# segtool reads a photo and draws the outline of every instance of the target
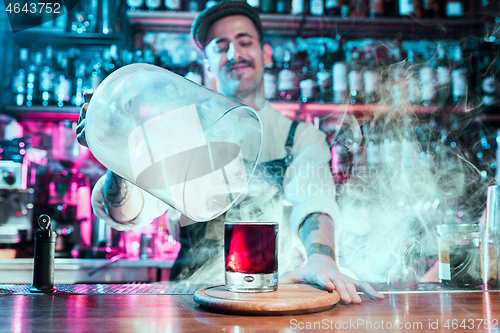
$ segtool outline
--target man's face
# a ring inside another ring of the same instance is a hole
[[[215,22],[210,28],[208,34],[208,39],[209,43],[205,48],[206,57],[205,66],[209,74],[215,79],[217,87],[217,91],[229,97],[245,97],[260,88],[262,82],[263,72],[263,67],[271,61],[272,52],[269,45],[260,46],[259,35],[253,23],[247,16],[237,15],[223,18]]]

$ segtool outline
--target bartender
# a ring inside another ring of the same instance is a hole
[[[335,187],[331,173],[326,172],[331,155],[323,133],[308,123],[296,123],[276,111],[265,101],[263,81],[264,66],[272,61],[272,47],[263,42],[263,30],[258,11],[243,1],[224,1],[202,11],[193,22],[191,32],[193,40],[203,55],[206,73],[214,82],[218,92],[258,110],[263,125],[263,145],[259,164],[261,180],[273,183],[267,188],[274,192],[258,196],[269,200],[259,207],[263,210],[262,216],[269,216],[268,210],[273,210],[272,216],[280,221],[280,230],[290,230],[289,236],[300,238],[302,249],[307,253],[305,262],[301,262],[299,254],[293,261],[301,263],[301,267],[293,267],[279,277],[280,283],[292,282],[297,283],[304,282],[317,285],[329,291],[337,290],[343,303],[360,303],[361,299],[357,293],[356,287],[372,299],[383,299],[383,295],[375,291],[368,283],[359,281],[341,273],[335,261],[334,246],[334,219],[340,218],[335,196]],[[174,222],[178,222],[178,214],[158,199],[108,170],[95,186],[92,195],[92,204],[96,215],[118,230],[125,230],[145,226],[168,209],[169,232],[176,234]],[[181,251],[171,272],[171,281],[187,278],[215,255],[223,244],[222,236],[223,218],[203,223],[196,223],[180,228]],[[85,146],[85,115],[88,103],[83,106],[77,131],[79,142]],[[284,200],[292,205],[291,212],[287,215],[282,204]],[[238,216],[229,211],[227,218]],[[285,271],[280,268],[280,274]]]

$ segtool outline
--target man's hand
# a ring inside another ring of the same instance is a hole
[[[356,288],[358,288],[366,294],[369,298],[376,299],[383,299],[384,296],[375,291],[368,283],[353,279],[341,273],[335,263],[333,221],[328,215],[320,213],[313,213],[306,217],[299,229],[299,235],[306,249],[308,256],[307,264],[303,267],[286,273],[280,278],[280,282],[292,282],[297,283],[304,282],[317,285],[329,291],[336,290],[339,294],[342,302],[346,304],[351,303],[360,303],[361,299],[357,293]]]
[[[279,279],[279,283],[299,283],[303,282],[320,286],[326,290],[331,291],[335,290],[339,293],[341,301],[346,304],[353,303],[361,303],[361,298],[357,293],[357,289],[364,292],[367,297],[371,299],[384,299],[384,295],[380,294],[371,287],[369,283],[356,280],[340,272],[334,260],[330,256],[319,254],[314,254],[309,256],[307,264],[302,267],[283,274]]]
[[[89,102],[92,97],[93,93],[93,91],[92,90],[88,90],[84,92],[84,98],[86,103],[82,106],[80,113],[80,116],[78,121],[78,125],[76,129],[77,139],[79,143],[80,144],[88,148],[88,145],[86,140],[85,131],[85,126],[86,114]]]

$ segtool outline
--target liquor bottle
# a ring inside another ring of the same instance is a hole
[[[115,65],[112,62],[111,57],[110,50],[111,49],[107,48],[103,50],[103,54],[102,59],[103,59],[102,66],[101,70],[103,71],[105,76],[107,76],[111,74],[115,69]]]
[[[12,85],[14,96],[15,103],[18,107],[22,105],[26,102],[27,80],[28,58],[28,49],[24,48],[21,48],[19,54],[19,66],[17,71],[14,75]]]
[[[378,74],[376,78],[376,92],[378,95],[378,102],[381,102],[383,97],[385,104],[390,103],[390,97],[385,92],[387,83],[390,79],[389,75],[389,71],[385,70],[386,69],[389,68],[390,60],[389,53],[389,49],[386,45],[380,44],[375,48],[375,65],[377,69],[379,69],[376,73]],[[379,70],[383,68],[384,70]]]
[[[309,13],[309,0],[292,0],[291,3],[292,7],[291,8],[291,14],[296,15],[308,15]]]
[[[340,15],[342,18],[346,18],[350,16],[351,13],[350,0],[341,0],[342,2],[340,9]]]
[[[446,7],[442,5],[443,0],[423,0],[422,5],[423,13],[422,11],[422,16],[428,18],[438,19],[444,17],[444,7]]]
[[[320,103],[329,102],[333,101],[332,81],[332,74],[328,67],[326,66],[330,66],[330,62],[325,43],[321,49],[321,55],[317,66],[316,75],[316,79],[318,90],[318,94],[317,98]]]
[[[347,78],[348,68],[345,59],[345,53],[343,47],[343,40],[339,40],[338,45],[338,49],[335,53],[333,59],[333,95],[333,99],[334,103],[339,104],[343,104],[347,101],[348,95],[348,82]]]
[[[324,15],[324,0],[310,0],[310,13],[311,15],[322,16]]]
[[[453,102],[455,106],[465,106],[467,95],[467,69],[463,60],[462,49],[460,45],[457,45],[454,49],[453,54],[454,64],[454,68],[452,72],[452,86]]]
[[[384,14],[384,0],[370,0],[369,5],[369,10],[370,18],[374,18],[376,17],[383,16]]]
[[[491,107],[497,105],[499,101],[498,96],[499,84],[498,69],[496,63],[496,59],[491,59],[491,54],[487,54],[482,57],[482,67],[486,70],[482,74],[481,86],[482,94],[482,101],[483,107],[487,110]]]
[[[310,101],[313,97],[313,91],[315,88],[315,79],[313,75],[311,75],[311,70],[310,66],[309,55],[307,51],[298,51],[293,58],[293,62],[292,69],[297,75],[297,79],[299,83],[299,102],[305,102]]]
[[[307,66],[303,66],[302,73],[302,75],[300,75],[304,78],[299,82],[301,103],[305,103],[314,101],[317,93],[316,94],[317,85],[316,87],[316,82],[310,72],[310,68]]]
[[[414,14],[414,5],[412,0],[399,0],[399,15],[402,16],[413,16]]]
[[[410,49],[407,53],[409,69],[408,78],[408,103],[415,105],[420,104],[421,98],[419,79],[418,65],[415,61],[415,56],[414,51]]]
[[[278,80],[275,65],[274,59],[272,59],[272,60],[269,64],[264,67],[264,74],[263,78],[264,88],[264,93],[266,100],[274,100],[276,99],[277,91],[277,82]]]
[[[381,161],[380,150],[380,143],[379,134],[376,129],[376,123],[373,119],[369,124],[367,122],[363,126],[363,135],[365,139],[366,155],[368,168],[370,173],[378,173],[379,166]]]
[[[166,9],[170,11],[179,11],[181,8],[181,0],[165,0],[164,3]]]
[[[84,102],[84,97],[83,95],[85,90],[86,68],[85,63],[81,62],[76,66],[75,76],[76,80],[75,81],[75,94],[72,99],[72,104],[78,106],[82,106],[85,101]]]
[[[53,81],[53,91],[51,104],[53,104],[57,105],[58,103],[58,97],[57,95],[59,88],[60,81],[59,78],[61,74],[61,61],[63,53],[63,51],[59,50],[56,54],[54,65],[54,71],[55,77]]]
[[[122,52],[122,61],[121,59],[122,66],[126,66],[127,65],[132,64],[134,55],[135,54],[131,51],[124,49]]]
[[[35,105],[39,103],[41,104],[41,94],[39,90],[39,69],[42,62],[42,55],[41,51],[36,53],[32,53],[32,63],[28,66],[27,81],[27,88],[26,105],[29,106]]]
[[[370,46],[367,52],[364,53],[364,62],[366,65],[366,69],[363,73],[363,80],[365,103],[369,104],[378,103],[380,95],[379,93],[380,85],[380,80],[379,69],[376,63],[375,53],[372,46]]]
[[[448,18],[459,18],[464,16],[464,5],[462,0],[448,0],[446,1],[445,12],[445,16]]]
[[[283,67],[280,72],[278,76],[278,90],[280,99],[286,101],[295,101],[299,98],[300,93],[298,85],[298,79],[296,74],[293,70],[290,65],[291,58],[291,54],[289,50],[285,51]]]
[[[136,63],[143,63],[144,61],[143,57],[143,53],[141,49],[140,51],[139,49],[135,51],[134,59],[133,62]]]
[[[397,105],[400,104],[406,104],[408,101],[408,86],[406,77],[408,69],[408,63],[403,61],[403,53],[400,42],[391,50],[391,63],[393,64],[392,79],[392,87],[393,103]]]
[[[276,0],[276,12],[280,14],[288,14],[291,12],[291,8],[292,4],[291,0]]]
[[[449,62],[447,57],[446,50],[443,44],[438,44],[437,49],[437,66],[436,70],[437,78],[437,87],[438,105],[447,105],[451,104],[451,94],[450,90],[451,86],[451,70]]]
[[[104,72],[102,70],[103,61],[100,52],[96,52],[94,56],[91,77],[91,84],[90,82],[91,89],[95,91],[101,82],[104,80],[105,76]]]
[[[355,17],[366,17],[368,12],[368,0],[350,0],[350,8],[351,8],[350,12],[350,16]]]
[[[71,103],[72,82],[69,68],[68,67],[68,58],[66,54],[61,53],[59,60],[60,72],[59,78],[55,78],[58,82],[57,86],[56,84],[57,89],[55,93],[57,97],[57,103],[59,107],[72,104]]]
[[[147,9],[151,12],[153,11],[157,11],[162,9],[162,0],[145,0],[145,4]]]
[[[306,58],[299,62],[302,66],[301,67],[300,80],[299,84],[300,92],[300,98],[302,103],[314,101],[317,93],[316,79],[312,72],[310,65]],[[307,57],[307,53],[305,53],[305,57]]]
[[[381,137],[380,144],[386,173],[394,172],[394,168],[397,168],[400,161],[398,158],[401,152],[401,142],[397,139],[393,128],[394,128],[390,118],[382,122],[379,123],[380,128],[379,133],[384,133],[379,137]]]
[[[41,72],[40,73],[39,88],[41,93],[42,101],[42,106],[47,106],[51,103],[53,99],[52,95],[53,91],[53,82],[55,79],[55,75],[53,67],[53,54],[52,47],[47,46],[46,51],[46,56],[45,63]]]
[[[98,18],[99,14],[98,14],[101,8],[99,8],[99,1],[97,0],[90,0],[86,1],[83,1],[81,4],[82,8],[82,12],[86,13],[86,17],[88,26],[85,31],[93,33],[98,32],[98,26],[97,28],[98,22]]]
[[[340,129],[338,134],[329,135],[330,148],[331,152],[331,166],[332,170],[333,178],[336,184],[340,184],[344,183],[350,179],[350,174],[349,170],[351,165],[351,161],[348,148],[342,138],[345,134],[345,132],[348,132],[347,126],[342,126]]]
[[[117,45],[113,44],[110,46],[109,52],[111,64],[110,65],[111,72],[112,72],[122,67],[122,64],[119,55],[119,53]]]
[[[325,14],[328,16],[339,16],[340,14],[340,0],[325,0]]]
[[[190,0],[188,1],[183,1],[181,5],[181,10],[185,11],[198,12],[204,10],[206,5],[207,0]]]
[[[422,65],[419,70],[419,74],[421,97],[421,101],[424,106],[428,106],[435,105],[437,97],[436,90],[435,57],[430,57],[434,53],[432,49],[424,50],[424,60]]]
[[[263,13],[275,13],[276,11],[276,4],[275,0],[261,0],[260,7],[260,12]]]
[[[350,104],[362,104],[363,99],[363,78],[361,62],[361,51],[358,50],[357,47],[353,47],[349,63],[349,70],[348,79],[350,95]]]
[[[422,16],[421,1],[422,0],[399,0],[399,15],[401,16],[414,17],[419,18]]]
[[[155,58],[153,54],[153,50],[151,48],[147,47],[144,50],[144,63],[154,64],[154,62]]]
[[[144,6],[144,0],[127,0],[127,5],[129,6],[129,10],[132,12],[134,12]]]

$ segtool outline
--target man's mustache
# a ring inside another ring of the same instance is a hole
[[[244,59],[241,59],[237,62],[230,62],[227,66],[227,68],[229,71],[232,70],[235,66],[243,64],[248,66],[254,68],[254,65],[253,61]]]

